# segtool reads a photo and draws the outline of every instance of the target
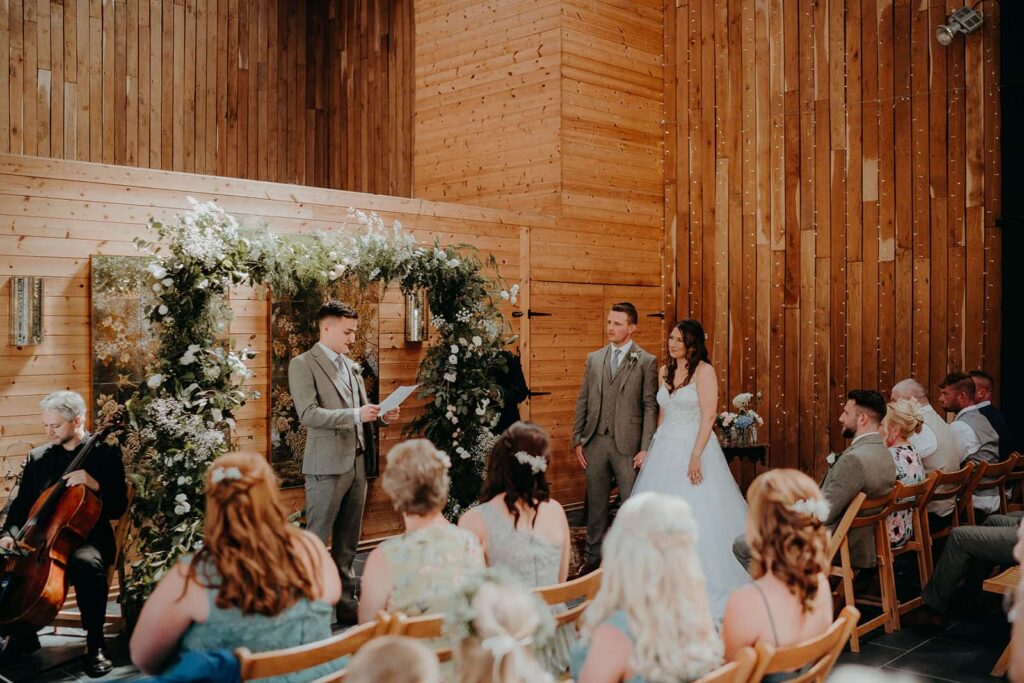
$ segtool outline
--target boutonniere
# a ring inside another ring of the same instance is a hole
[[[834,452],[830,452],[826,459],[827,464],[831,467],[836,463],[840,455]]]
[[[352,366],[352,372],[357,376],[362,376],[363,369],[362,365],[353,363]]]
[[[634,364],[639,361],[640,356],[639,352],[633,350],[629,355],[629,360],[630,364]]]

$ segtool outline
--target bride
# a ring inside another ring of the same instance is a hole
[[[731,548],[732,539],[744,532],[747,506],[729,469],[720,445],[713,432],[718,399],[717,377],[708,359],[703,327],[696,320],[684,319],[672,330],[668,340],[669,358],[667,366],[661,368],[657,398],[660,409],[658,426],[646,458],[637,460],[636,465],[641,468],[632,495],[650,491],[679,496],[689,503],[698,527],[698,550],[704,572],[712,615],[718,620],[722,618],[730,591],[750,581],[749,576],[733,555]]]

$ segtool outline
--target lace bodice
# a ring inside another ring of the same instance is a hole
[[[496,510],[488,503],[477,507],[487,529],[488,537],[488,557],[490,566],[499,565],[508,568],[529,587],[543,587],[558,583],[562,550],[561,546],[539,537],[525,529],[516,529],[509,519]]]
[[[699,425],[701,415],[699,401],[695,382],[676,389],[671,394],[662,382],[657,395],[658,404],[665,413],[665,419],[662,426],[669,429],[683,426],[694,427]]]

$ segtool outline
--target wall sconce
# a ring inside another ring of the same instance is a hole
[[[982,26],[983,22],[983,15],[974,9],[982,1],[980,0],[972,8],[963,7],[956,10],[947,18],[947,22],[936,29],[936,39],[942,46],[949,46],[953,41],[957,33],[969,34]]]
[[[11,283],[10,302],[10,345],[15,346],[33,345],[42,343],[43,293],[43,283],[41,277],[22,276],[14,276],[9,279]]]
[[[407,342],[421,342],[426,341],[429,335],[429,328],[430,312],[426,287],[410,292],[405,293],[405,338]]]

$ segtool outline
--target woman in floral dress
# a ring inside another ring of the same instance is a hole
[[[905,485],[912,485],[924,481],[926,474],[921,458],[909,441],[909,436],[920,432],[923,425],[923,419],[916,401],[901,399],[888,404],[887,413],[881,424],[881,433],[895,461],[897,481]],[[890,540],[893,547],[898,547],[910,540],[913,534],[913,525],[912,512],[908,510],[891,513],[887,521]]]

